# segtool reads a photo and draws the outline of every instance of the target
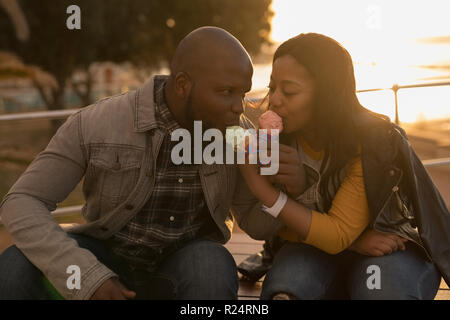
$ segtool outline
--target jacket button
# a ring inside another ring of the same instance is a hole
[[[135,207],[134,206],[130,204],[126,204],[125,207],[126,210],[131,210]]]
[[[390,176],[394,176],[395,175],[395,171],[394,170],[390,170],[389,172]]]

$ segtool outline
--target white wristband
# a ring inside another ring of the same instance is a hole
[[[269,208],[263,204],[262,206],[262,210],[265,212],[269,213],[271,215],[275,218],[277,218],[287,202],[288,198],[287,196],[284,192],[280,191],[279,197],[273,206]]]

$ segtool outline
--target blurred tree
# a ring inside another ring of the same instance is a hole
[[[18,2],[24,13],[29,27],[30,33],[28,41],[21,41],[17,39],[12,25],[9,19],[5,19],[5,13],[0,11],[0,49],[15,53],[27,65],[33,65],[49,73],[56,82],[56,85],[49,86],[44,82],[31,78],[33,84],[40,94],[49,111],[59,109],[64,106],[64,95],[67,81],[75,70],[86,68],[96,57],[96,46],[86,46],[90,43],[96,44],[96,31],[101,21],[95,19],[93,2],[87,1],[80,1],[86,9],[84,21],[86,32],[69,31],[66,26],[66,9],[72,2],[63,0],[57,1],[40,1],[24,0]],[[62,121],[52,120],[55,130]]]
[[[18,2],[24,13],[29,27],[30,33],[28,41],[22,42],[15,35],[14,27],[5,10],[0,10],[0,50],[10,51],[17,55],[27,64],[34,65],[53,75],[58,85],[52,87],[49,94],[41,94],[49,110],[54,110],[63,107],[66,84],[70,82],[75,71],[81,71],[85,74],[84,81],[70,84],[80,96],[84,105],[90,104],[92,81],[92,76],[89,72],[89,66],[94,62],[110,61],[118,63],[129,61],[138,69],[151,70],[167,63],[172,56],[178,42],[193,29],[206,25],[211,25],[221,27],[229,31],[239,39],[251,54],[258,53],[263,43],[269,43],[270,21],[272,14],[270,7],[272,0],[124,0],[39,0],[19,0]],[[66,13],[66,8],[75,3],[81,8],[81,30],[69,30],[66,26],[66,20],[71,15]],[[35,83],[40,93],[50,90],[39,87],[39,83]]]
[[[0,5],[3,9],[9,16],[12,23],[14,27],[17,39],[24,41],[28,40],[29,34],[29,30],[28,25],[22,10],[17,1],[18,0],[0,0]]]

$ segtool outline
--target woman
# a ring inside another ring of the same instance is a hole
[[[262,210],[283,222],[285,226],[278,235],[284,240],[263,283],[261,299],[316,299],[335,298],[368,299],[433,299],[439,288],[440,274],[433,263],[429,261],[413,222],[396,213],[395,205],[403,205],[402,213],[408,209],[403,186],[398,184],[401,180],[401,171],[391,170],[387,179],[381,179],[383,166],[376,166],[379,157],[387,157],[394,153],[386,143],[366,145],[370,137],[382,136],[382,129],[392,126],[388,118],[371,112],[360,105],[356,96],[355,83],[352,60],[348,52],[334,40],[323,35],[310,33],[300,35],[285,42],[275,52],[268,96],[269,108],[282,118],[284,127],[280,140],[280,162],[278,174],[273,176],[261,176],[257,165],[240,165],[241,172],[250,190],[263,204]],[[389,190],[389,197],[377,199],[387,188],[381,183],[390,179],[400,187],[403,193]],[[365,189],[370,185],[370,195]],[[377,207],[382,202],[383,208]]]

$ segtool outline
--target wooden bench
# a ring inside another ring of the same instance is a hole
[[[254,240],[244,233],[236,230],[233,234],[232,239],[225,246],[232,254],[237,264],[238,264],[250,255],[258,252],[262,250],[263,242]],[[240,274],[240,285],[238,294],[239,300],[254,300],[259,299],[262,286],[262,280],[255,283],[250,282],[242,279]],[[450,289],[442,278],[438,293],[434,300],[450,300]]]

